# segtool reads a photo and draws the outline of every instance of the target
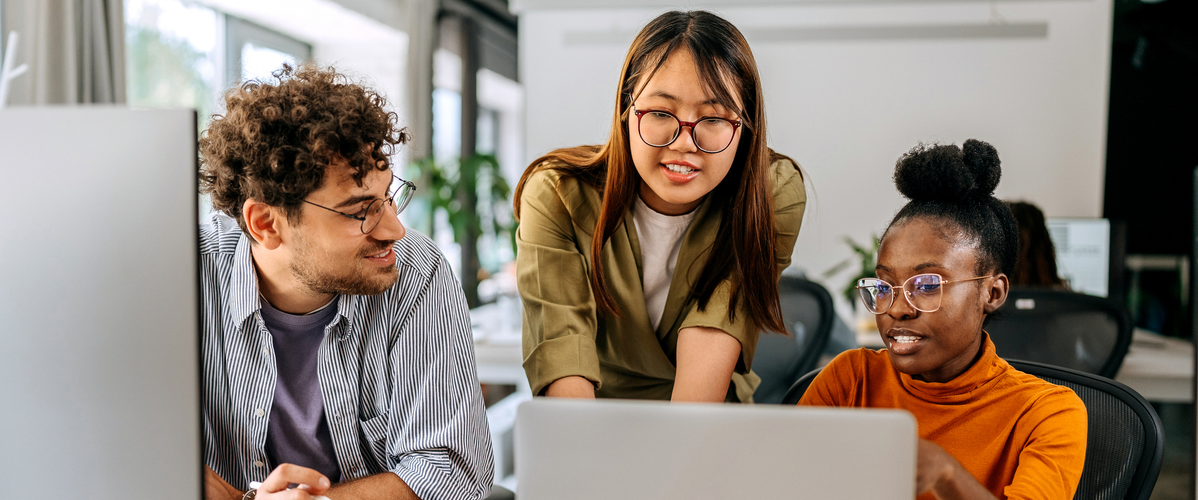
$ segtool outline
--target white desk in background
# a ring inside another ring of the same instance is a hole
[[[522,320],[519,299],[504,297],[500,301],[475,308],[470,311],[476,361],[480,384],[515,385],[518,392],[531,392],[522,364]]]
[[[1123,363],[1115,379],[1137,391],[1150,402],[1165,403],[1193,403],[1194,363],[1194,344],[1189,341],[1165,336],[1138,328],[1134,330],[1133,339]],[[858,344],[864,347],[880,348],[884,346],[876,330],[857,333]]]
[[[522,313],[519,298],[501,297],[497,302],[478,307],[470,311],[478,377],[481,384],[514,385],[517,391],[489,407],[487,413],[495,457],[495,484],[512,491],[516,490],[516,477],[514,473],[514,445],[513,432],[516,416],[516,410],[520,403],[533,399],[531,389],[522,366]]]

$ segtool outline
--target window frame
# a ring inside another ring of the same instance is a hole
[[[308,61],[312,59],[312,45],[253,22],[224,13],[225,27],[225,88],[233,87],[242,81],[242,47],[248,43],[296,56],[298,62]]]

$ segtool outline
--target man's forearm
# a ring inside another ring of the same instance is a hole
[[[333,500],[420,500],[411,488],[397,475],[391,472],[382,473],[339,484],[330,489],[325,495]]]

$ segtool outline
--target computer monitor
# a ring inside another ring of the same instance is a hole
[[[104,499],[201,498],[196,193],[196,119],[192,110],[134,111],[117,107],[0,109],[0,286],[0,485],[0,498],[24,499],[74,497]]]
[[[1099,296],[1108,297],[1110,290],[1111,248],[1111,223],[1105,219],[1056,218],[1047,218],[1046,225],[1055,249],[1058,275],[1066,280],[1073,291]]]

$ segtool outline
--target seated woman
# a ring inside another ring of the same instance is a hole
[[[874,278],[860,280],[858,288],[867,309],[874,313],[886,350],[856,349],[839,355],[817,376],[798,404],[906,409],[917,418],[919,438],[916,485],[920,499],[1072,499],[1082,472],[1086,448],[1087,416],[1082,401],[1070,390],[1016,370],[997,355],[983,325],[1005,301],[1018,247],[1017,226],[1009,209],[992,195],[1001,175],[997,151],[987,143],[969,139],[961,149],[954,145],[918,146],[899,160],[893,177],[900,192],[911,201],[897,213],[882,237]]]
[[[1007,203],[1018,225],[1020,247],[1014,270],[1010,276],[1011,284],[1017,286],[1044,287],[1062,290],[1069,290],[1068,284],[1058,276],[1054,244],[1050,237],[1043,212],[1036,205],[1026,202],[1015,201]]]

